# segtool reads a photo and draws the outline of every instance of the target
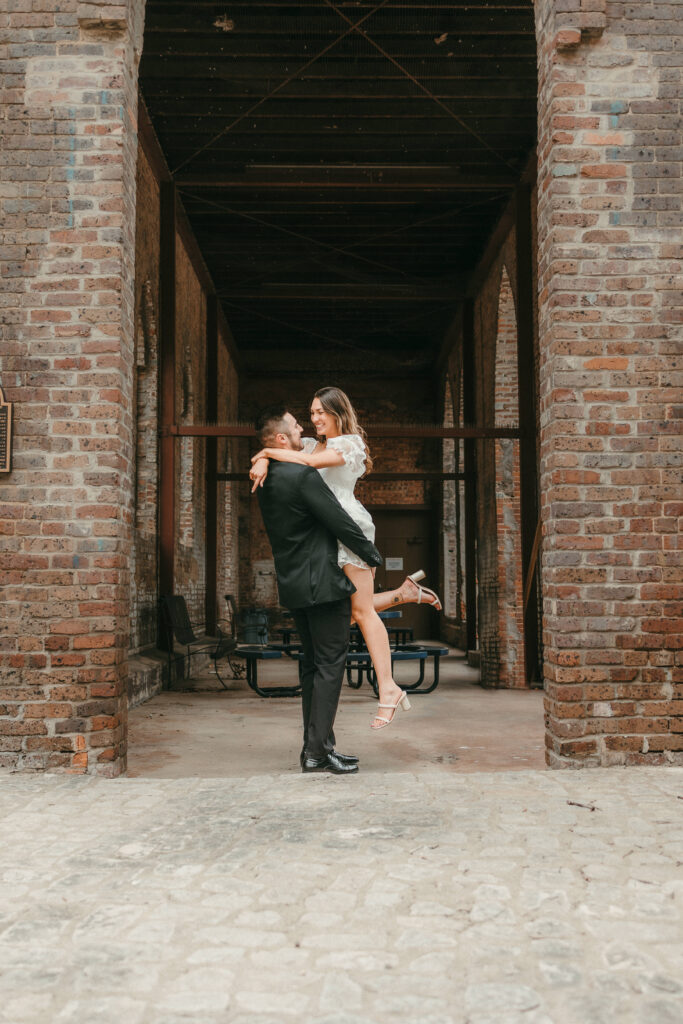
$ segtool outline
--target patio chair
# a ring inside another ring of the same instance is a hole
[[[166,628],[169,657],[169,684],[171,679],[171,667],[174,660],[187,660],[187,671],[189,676],[192,656],[202,652],[209,652],[209,657],[213,662],[216,675],[224,689],[228,689],[218,670],[218,661],[226,656],[235,678],[243,674],[243,670],[233,664],[230,657],[237,647],[235,632],[235,615],[230,614],[231,635],[227,635],[218,629],[216,638],[197,636],[191,623],[185,599],[182,595],[167,595],[160,599],[163,620]],[[179,656],[175,654],[175,643],[187,649]],[[231,595],[226,595],[231,613],[234,608]]]

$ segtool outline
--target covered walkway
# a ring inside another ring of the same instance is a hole
[[[479,671],[468,667],[460,651],[442,661],[440,686],[431,694],[413,697],[410,714],[400,714],[397,723],[377,734],[368,728],[376,702],[367,683],[358,691],[344,685],[336,726],[338,750],[359,755],[362,773],[377,777],[389,772],[432,770],[450,772],[499,771],[545,767],[543,697],[540,691],[485,690],[478,685]],[[299,772],[297,760],[301,739],[301,703],[299,699],[260,699],[241,680],[230,683],[231,692],[222,691],[212,671],[187,682],[192,689],[163,693],[132,710],[129,716],[129,775],[146,778],[231,778],[263,773]],[[263,676],[267,684],[288,685],[296,678],[295,663],[288,660],[268,663]],[[396,679],[409,683],[415,674],[412,666],[396,663]]]

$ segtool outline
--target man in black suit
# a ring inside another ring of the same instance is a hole
[[[292,611],[303,648],[302,677],[302,701],[304,736],[301,763],[303,772],[329,771],[339,775],[358,771],[358,758],[335,752],[333,726],[339,700],[348,650],[351,611],[350,596],[356,589],[337,564],[338,539],[369,565],[376,566],[383,562],[379,552],[345,511],[314,468],[300,464],[270,460],[268,474],[258,493],[260,507],[273,552],[281,603]],[[301,450],[302,429],[290,412],[283,406],[265,410],[258,419],[257,428],[263,446]]]

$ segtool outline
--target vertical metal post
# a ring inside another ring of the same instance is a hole
[[[161,181],[160,186],[160,307],[159,380],[159,420],[160,432],[159,457],[159,596],[171,595],[174,590],[175,502],[175,439],[167,430],[175,423],[175,399],[176,251],[176,192],[174,182]],[[164,648],[168,642],[160,623],[159,640]]]
[[[534,358],[533,279],[533,246],[531,212],[531,185],[521,183],[516,192],[517,325],[518,391],[520,435],[520,508],[523,588],[531,572],[537,571],[533,568],[534,544],[539,514],[538,477],[537,404],[536,370]],[[538,587],[531,585],[524,613],[525,680],[529,683],[540,678],[539,634],[538,625]]]
[[[211,635],[215,634],[217,625],[217,557],[218,553],[217,534],[218,525],[217,504],[217,473],[218,441],[217,437],[207,437],[205,453],[206,460],[205,497],[205,624],[206,632]],[[206,419],[209,424],[216,423],[218,416],[218,312],[216,295],[209,293],[206,297]]]
[[[476,511],[477,507],[476,476],[476,451],[474,439],[464,439],[465,502],[465,579],[466,635],[467,650],[474,650],[477,645],[476,547]],[[472,299],[466,299],[463,308],[462,355],[462,387],[463,417],[465,425],[473,425],[476,419],[475,396],[474,351],[475,340],[474,331],[474,303]]]

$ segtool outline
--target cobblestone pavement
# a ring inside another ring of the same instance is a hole
[[[107,779],[0,774],[0,1022],[14,1024],[180,1024],[184,1022],[347,1024],[679,1024],[683,1019],[683,768],[631,769],[576,772],[401,773],[345,778],[283,774],[240,779]]]

